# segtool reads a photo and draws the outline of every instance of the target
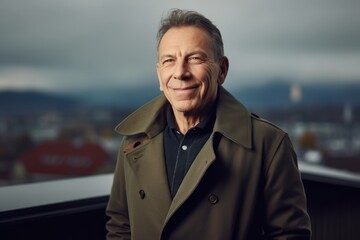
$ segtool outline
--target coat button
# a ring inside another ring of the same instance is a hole
[[[212,204],[216,204],[219,200],[218,196],[217,196],[214,194],[210,194],[208,197],[208,201]]]
[[[139,192],[139,195],[141,199],[144,199],[145,197],[145,191],[141,189]]]

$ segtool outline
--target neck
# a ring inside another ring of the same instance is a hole
[[[174,111],[174,115],[175,119],[178,129],[182,134],[186,134],[188,130],[196,126],[202,119],[209,114],[210,110],[210,108],[207,109],[203,111],[197,111],[202,113],[197,113],[193,114],[195,113],[178,112]]]
[[[189,117],[180,113],[176,114],[174,114],[175,116],[176,124],[177,122],[178,129],[182,134],[186,134],[188,130],[194,127],[200,122],[202,118],[199,116],[191,116]]]

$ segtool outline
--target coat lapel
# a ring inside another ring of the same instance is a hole
[[[168,103],[165,97],[161,95],[132,114],[116,127],[116,131],[121,134],[127,136],[132,136],[143,133],[147,135],[150,139],[148,143],[127,154],[129,163],[135,174],[136,178],[145,189],[144,189],[151,198],[151,206],[145,211],[154,211],[154,217],[157,213],[162,217],[157,220],[164,222],[164,227],[169,220],[180,207],[190,196],[196,188],[207,170],[215,160],[215,155],[213,147],[213,140],[211,136],[194,161],[180,186],[176,195],[172,201],[168,185],[163,145],[163,135],[162,131],[165,126],[165,105]],[[213,134],[217,132],[236,143],[242,145],[247,148],[251,148],[252,144],[251,131],[251,123],[250,116],[245,107],[241,104],[232,96],[227,91],[221,87],[217,112],[217,118],[214,125]]]
[[[152,207],[145,210],[147,211],[156,211],[153,216],[160,216],[159,220],[163,223],[168,212],[171,202],[171,198],[168,184],[163,151],[163,134],[160,134],[144,145],[139,147],[135,150],[127,155],[127,159],[136,179],[145,192],[148,200]]]
[[[179,188],[177,193],[173,199],[167,216],[165,224],[173,215],[179,208],[189,197],[193,192],[197,186],[204,175],[209,166],[215,161],[215,154],[213,148],[212,137],[210,137],[201,150],[188,171]]]

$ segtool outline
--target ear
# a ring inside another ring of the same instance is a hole
[[[221,85],[223,84],[227,75],[229,67],[229,62],[227,57],[225,56],[221,59],[220,64],[220,71],[218,80],[218,84]]]
[[[157,63],[156,66],[157,76],[158,78],[160,91],[163,91],[163,88],[160,76],[160,69],[159,71],[160,67],[159,63]]]

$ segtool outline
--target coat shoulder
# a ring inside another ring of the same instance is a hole
[[[279,127],[279,126],[272,122],[266,119],[265,119],[254,113],[250,113],[251,117],[253,123],[259,126],[261,126],[265,128],[273,129],[274,131],[283,132],[284,134],[284,130]]]
[[[282,138],[287,134],[284,130],[274,123],[261,117],[254,113],[251,113],[251,119],[253,126],[253,134],[255,138],[257,137],[268,138],[266,139]]]

